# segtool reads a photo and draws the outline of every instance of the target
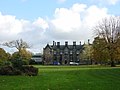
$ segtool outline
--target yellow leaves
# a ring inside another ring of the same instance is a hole
[[[26,49],[22,49],[20,53],[20,55],[21,55],[23,59],[27,60],[31,60],[30,59],[32,56],[32,54],[28,51]]]
[[[31,59],[32,55],[30,52],[25,49],[22,49],[18,52],[14,52],[12,55],[12,59],[16,59],[21,58],[23,60],[27,60],[27,61]]]

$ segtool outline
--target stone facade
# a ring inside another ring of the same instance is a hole
[[[57,45],[55,41],[53,41],[53,45],[51,45],[47,44],[45,48],[43,50],[43,60],[44,64],[57,64],[64,65],[75,64],[79,64],[80,60],[80,53],[81,53],[83,49],[83,45],[81,45],[81,41],[79,45],[76,45],[76,43],[74,40],[73,45],[69,45],[67,41],[66,41],[64,45],[60,45],[60,42],[57,42]]]

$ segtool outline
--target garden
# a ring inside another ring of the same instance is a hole
[[[115,67],[103,66],[88,65],[78,66],[42,66],[38,65],[34,67],[37,67],[39,70],[39,72],[37,76],[0,76],[0,90],[120,90],[120,86],[119,88],[120,82],[120,68],[119,66]]]

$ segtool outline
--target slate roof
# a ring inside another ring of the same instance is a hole
[[[58,49],[63,50],[67,47],[69,50],[73,50],[74,48],[74,46],[72,45],[66,45],[68,46],[64,45],[60,45],[58,46],[56,45],[52,46],[54,45],[49,45],[50,48],[55,50]],[[79,50],[83,49],[83,45],[75,45],[75,49]]]
[[[47,47],[48,48],[55,50],[60,49],[61,50],[65,50],[63,49],[68,48],[70,50],[74,50],[72,49],[79,50],[83,50],[85,48],[83,47],[84,45],[85,44],[81,45],[81,42],[78,46],[75,41],[73,41],[73,45],[69,45],[67,41],[66,41],[64,45],[60,45],[60,42],[57,42],[53,41],[53,45],[49,45],[48,43],[44,49],[44,51]],[[56,43],[57,43],[57,44],[56,45]]]

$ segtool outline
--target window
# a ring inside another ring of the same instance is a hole
[[[65,48],[64,53],[67,54],[68,54],[68,50],[69,49]]]
[[[54,51],[54,54],[56,54],[56,51]]]
[[[74,52],[70,51],[70,55],[71,54]]]
[[[68,54],[68,51],[65,51],[65,54]]]
[[[76,54],[79,54],[79,51],[77,51]]]
[[[60,54],[63,54],[61,50]]]

